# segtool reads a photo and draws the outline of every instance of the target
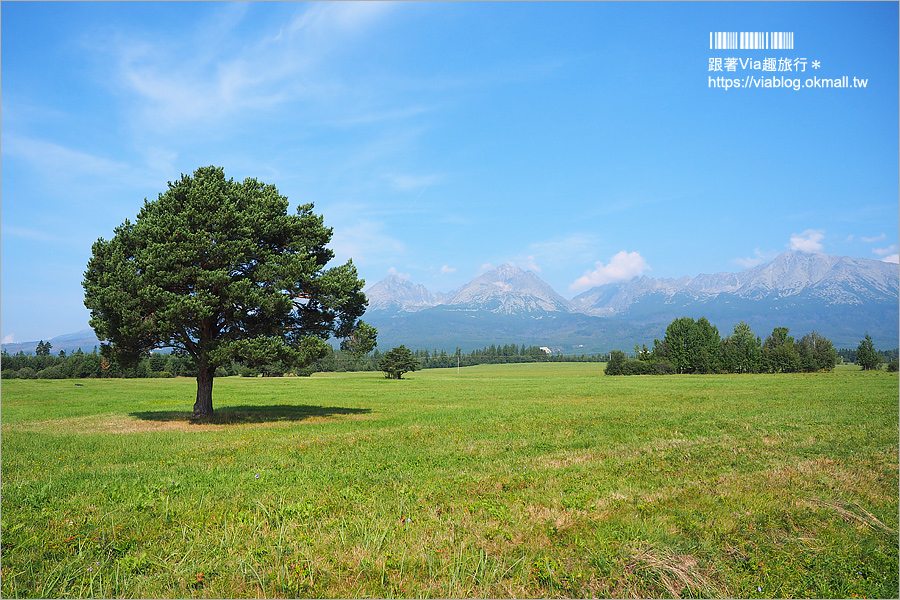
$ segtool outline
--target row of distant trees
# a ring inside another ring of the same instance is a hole
[[[885,362],[890,370],[897,370],[899,350],[877,351],[868,333],[856,349],[835,350],[830,341],[814,332],[796,340],[790,336],[787,328],[776,328],[764,342],[744,323],[739,323],[729,337],[721,338],[716,327],[703,318],[696,320],[685,318],[671,322],[662,340],[654,340],[654,348],[636,347],[632,357],[619,350],[607,354],[577,355],[549,354],[539,347],[513,344],[487,346],[465,353],[458,348],[450,353],[444,350],[406,350],[416,367],[405,371],[433,368],[531,362],[607,362],[606,373],[614,375],[621,374],[801,372],[833,369],[838,361],[857,363],[865,369],[875,369]],[[52,353],[52,344],[41,340],[33,356],[21,352],[11,355],[4,350],[0,356],[3,379],[122,378],[162,378],[182,376],[196,377],[197,368],[192,358],[181,353],[149,353],[134,365],[124,366],[109,362],[94,348],[92,352]],[[329,347],[323,358],[300,370],[275,361],[252,365],[235,361],[217,367],[215,376],[276,377],[287,375],[308,375],[314,372],[383,371],[384,357],[393,351],[382,352],[377,349],[363,356]]]
[[[161,378],[181,376],[196,377],[197,369],[194,359],[182,353],[147,353],[135,365],[125,366],[107,360],[95,348],[89,353],[78,351],[68,355],[63,351],[53,355],[51,343],[41,341],[34,356],[20,352],[12,356],[3,351],[0,360],[3,378],[41,379],[84,378]],[[609,355],[571,355],[549,354],[539,347],[512,344],[500,345],[493,344],[467,353],[458,348],[452,353],[442,350],[421,350],[409,351],[417,369],[443,368],[484,364],[497,364],[531,362],[600,362],[607,359]],[[251,364],[235,361],[218,366],[214,376],[243,376],[247,377],[296,375],[303,376],[316,372],[379,371],[384,357],[391,351],[382,352],[377,349],[362,356],[328,346],[324,356],[301,370],[279,361],[270,361],[259,364]]]
[[[513,344],[498,345],[494,344],[465,353],[458,347],[452,353],[445,350],[407,350],[419,369],[463,367],[485,364],[500,364],[538,362],[604,362],[609,355],[565,355],[558,353],[549,353],[539,347]],[[381,353],[378,349],[362,357],[354,356],[342,351],[330,349],[324,358],[317,361],[311,368],[316,372],[363,371],[380,371],[383,357],[393,350]]]
[[[196,368],[189,357],[180,355],[155,353],[146,355],[135,365],[127,367],[112,363],[99,354],[96,347],[91,352],[85,353],[81,349],[68,354],[64,351],[55,354],[51,353],[52,345],[48,342],[41,341],[35,355],[26,355],[23,351],[10,356],[5,350],[0,355],[0,364],[3,379],[19,378],[23,379],[108,378],[132,378],[155,377],[196,376]]]
[[[630,358],[622,351],[612,351],[605,371],[608,375],[693,373],[785,373],[827,371],[833,370],[840,359],[839,354],[830,340],[815,332],[808,333],[798,340],[790,336],[788,327],[776,327],[764,341],[754,333],[747,323],[739,322],[730,335],[722,339],[717,328],[704,317],[697,320],[689,317],[677,318],[667,327],[664,338],[654,340],[653,349],[635,347],[635,358]],[[854,354],[855,361],[865,369],[877,369],[882,360],[867,332]]]

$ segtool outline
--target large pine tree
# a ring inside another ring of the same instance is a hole
[[[295,214],[288,214],[288,201],[274,187],[249,178],[239,183],[225,177],[223,168],[203,167],[173,184],[153,202],[146,201],[135,222],[124,221],[111,240],[98,239],[84,276],[85,304],[91,312],[91,325],[104,344],[102,353],[122,364],[133,364],[150,349],[170,347],[190,355],[196,364],[198,386],[194,417],[211,416],[213,379],[216,367],[235,359],[258,364],[278,360],[297,366],[308,364],[324,355],[328,337],[352,338],[355,351],[368,351],[374,344],[374,328],[359,325],[367,303],[353,262],[326,269],[334,253],[326,247],[333,233],[313,211],[313,204],[300,205]]]

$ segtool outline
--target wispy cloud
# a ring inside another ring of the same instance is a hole
[[[520,256],[513,261],[510,263],[524,270],[529,270],[537,272],[541,272],[542,270],[535,260],[535,258],[532,254],[528,256]]]
[[[750,257],[733,259],[734,262],[747,268],[751,268],[772,260],[777,256],[777,252],[764,252],[758,249],[754,249],[754,256]]]
[[[403,242],[385,232],[385,224],[377,221],[365,221],[349,224],[343,224],[334,227],[334,233],[330,247],[334,249],[336,260],[342,263],[351,257],[355,264],[363,266],[395,261],[400,256],[405,255],[406,247]]]
[[[48,232],[37,230],[30,228],[4,225],[2,229],[3,236],[13,236],[43,243],[54,243],[60,241],[58,237]]]
[[[333,44],[338,43],[333,37],[337,35],[353,35],[357,34],[377,21],[395,7],[393,2],[374,2],[344,3],[318,2],[309,5],[304,11],[296,16],[290,24],[287,30],[288,35],[293,36],[300,32],[311,35],[315,41]]]
[[[111,190],[143,188],[158,189],[161,183],[172,177],[171,171],[158,171],[170,155],[148,150],[145,156],[147,161],[144,165],[127,162],[94,154],[35,137],[3,132],[2,158],[20,160],[33,175],[33,188],[70,203],[89,204],[95,209],[104,204],[108,206],[117,202],[114,195],[107,193]],[[48,165],[53,166],[48,172]]]
[[[399,272],[395,267],[390,267],[387,274],[395,276],[403,280],[407,280],[407,281],[411,278],[411,274]]]
[[[813,253],[818,253],[823,251],[823,246],[820,241],[824,238],[824,230],[819,230],[808,229],[799,234],[792,234],[788,246],[790,250]]]
[[[447,266],[446,264],[441,267],[440,272],[442,275],[445,274],[451,274],[456,272],[458,268],[452,267]]]
[[[881,259],[883,263],[884,262],[898,264],[900,264],[900,254],[894,254],[885,257]]]
[[[133,174],[133,168],[125,163],[120,162],[63,146],[55,143],[16,134],[3,134],[3,154],[10,157],[15,157],[23,159],[35,166],[41,165],[45,168],[49,165],[53,165],[54,172],[62,172],[72,174],[77,174],[83,177],[100,178],[119,178],[126,174]]]
[[[393,188],[402,191],[420,190],[436,184],[442,181],[443,177],[437,174],[414,175],[408,174],[393,174],[386,176]]]
[[[572,233],[565,236],[554,238],[549,240],[532,243],[528,246],[528,253],[543,263],[554,266],[570,264],[574,261],[585,262],[596,256],[596,249],[599,243],[599,238],[595,234],[581,233]]]
[[[174,39],[148,39],[133,31],[121,32],[119,39],[109,50],[117,59],[116,81],[138,101],[143,127],[156,130],[204,127],[255,114],[263,114],[274,108],[299,100],[316,100],[320,108],[334,107],[332,113],[346,119],[368,115],[362,121],[371,120],[372,106],[359,102],[360,114],[348,110],[358,99],[328,65],[346,48],[362,41],[393,8],[391,3],[305,3],[288,26],[263,32],[244,44],[236,45],[230,32],[239,25],[250,8],[223,7],[217,16],[202,23],[193,34]],[[378,113],[381,119],[397,110],[401,116],[408,114],[408,107],[393,107]]]
[[[613,256],[608,264],[604,265],[601,261],[596,261],[594,270],[588,271],[568,287],[570,292],[579,292],[603,284],[629,280],[647,270],[651,270],[645,259],[637,252],[628,252],[623,250]]]
[[[886,239],[886,234],[882,232],[879,236],[871,237],[862,237],[860,238],[863,242],[870,243]]]
[[[897,245],[892,245],[885,248],[876,248],[871,251],[878,256],[884,257],[892,254],[897,252]]]

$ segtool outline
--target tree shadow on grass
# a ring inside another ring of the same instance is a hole
[[[144,411],[130,413],[130,416],[149,421],[164,422],[181,422],[193,424],[246,424],[301,421],[313,418],[324,418],[340,415],[358,415],[371,413],[370,409],[361,408],[331,407],[307,405],[262,405],[258,406],[230,406],[216,409],[212,416],[198,419],[192,418],[192,411]]]

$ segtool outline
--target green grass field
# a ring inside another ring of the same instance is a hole
[[[196,389],[194,380],[40,380],[2,381],[2,597],[576,597],[898,597],[898,376],[846,370],[807,375],[604,377],[601,364],[562,363],[489,366],[415,372],[396,382],[375,373],[320,374],[309,378],[215,380],[216,422],[192,425],[188,419]]]

